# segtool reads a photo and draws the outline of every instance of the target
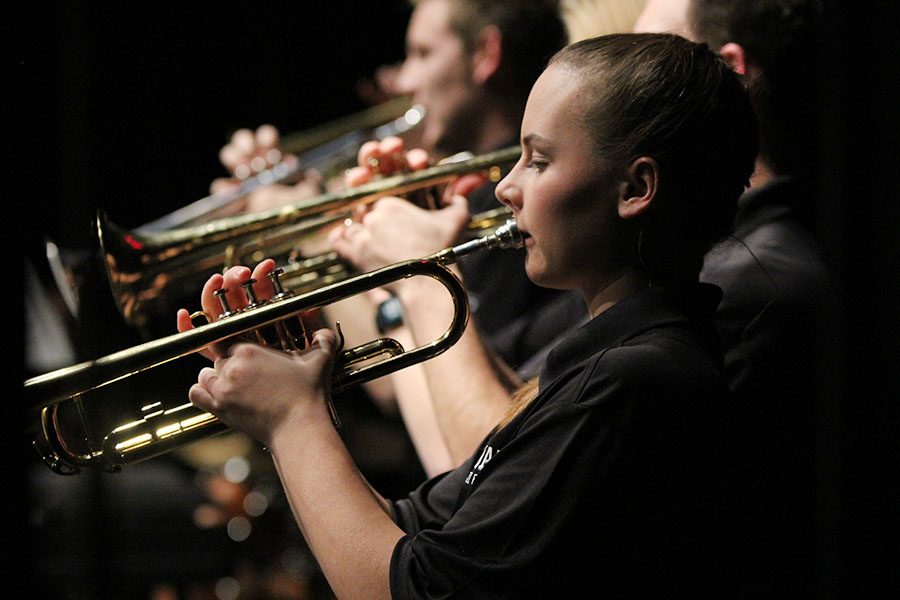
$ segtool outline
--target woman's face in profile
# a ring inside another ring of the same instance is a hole
[[[544,71],[532,89],[523,118],[521,132],[522,156],[511,172],[497,187],[497,198],[512,208],[521,230],[530,237],[526,240],[526,272],[533,282],[546,287],[579,290],[586,293],[607,275],[612,265],[621,263],[621,257],[613,256],[616,246],[608,243],[622,226],[617,214],[617,199],[622,183],[598,153],[584,120],[585,95],[578,75],[565,67],[554,64]]]

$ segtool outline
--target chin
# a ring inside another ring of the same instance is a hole
[[[558,285],[554,283],[554,278],[548,274],[545,268],[541,267],[529,266],[526,262],[526,273],[529,279],[536,285],[541,287],[559,289]]]
[[[528,278],[536,285],[546,288],[564,290],[575,289],[570,279],[566,279],[559,270],[550,268],[546,263],[539,263],[529,257],[526,261],[525,268]]]

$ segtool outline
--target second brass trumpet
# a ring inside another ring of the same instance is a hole
[[[447,184],[463,174],[485,173],[495,182],[519,158],[520,148],[516,146],[495,152],[411,173],[388,177],[338,193],[327,194],[272,210],[219,219],[202,225],[145,235],[116,226],[100,211],[97,220],[97,229],[106,270],[116,304],[129,324],[141,328],[155,315],[170,314],[174,299],[195,294],[195,283],[202,274],[257,261],[263,256],[277,257],[281,263],[294,262],[293,253],[298,244],[319,234],[326,228],[345,219],[356,206],[374,201],[388,195],[403,195],[419,190]],[[473,218],[473,224],[481,223],[486,227],[494,227],[510,214],[502,209],[492,218],[482,214]],[[475,229],[475,235],[482,235],[488,229]],[[336,279],[322,279],[323,285]],[[304,287],[313,290],[316,285]]]

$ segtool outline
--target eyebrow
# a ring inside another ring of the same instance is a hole
[[[523,138],[523,141],[525,144],[532,145],[534,141],[543,142],[541,143],[548,144],[549,140],[538,134],[534,133],[530,133]]]

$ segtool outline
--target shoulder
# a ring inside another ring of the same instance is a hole
[[[599,357],[594,368],[594,376],[605,373],[625,384],[643,389],[663,389],[692,380],[707,380],[714,384],[720,376],[713,358],[688,328],[667,327],[649,330],[619,346],[610,349]]]
[[[548,385],[544,391],[554,398],[548,400],[551,404],[566,405],[583,409],[604,405],[609,406],[657,398],[687,398],[693,396],[713,397],[721,395],[723,388],[721,372],[714,360],[691,332],[678,326],[651,329],[619,345],[602,350],[580,366]]]
[[[810,192],[805,185],[791,177],[783,176],[747,192],[740,199],[734,235],[714,247],[708,254],[704,263],[701,278],[722,288],[726,301],[775,301],[787,304],[808,302],[810,297],[822,292],[828,280],[825,264],[819,245],[809,226],[804,207],[809,204]]]
[[[748,302],[758,296],[758,301],[767,303],[773,300],[788,304],[804,304],[821,297],[828,284],[829,277],[818,245],[811,234],[801,224],[788,220],[761,224],[739,238],[731,238],[715,246],[706,257],[701,277],[705,281],[717,285],[722,289],[725,303],[731,303],[745,297]]]

